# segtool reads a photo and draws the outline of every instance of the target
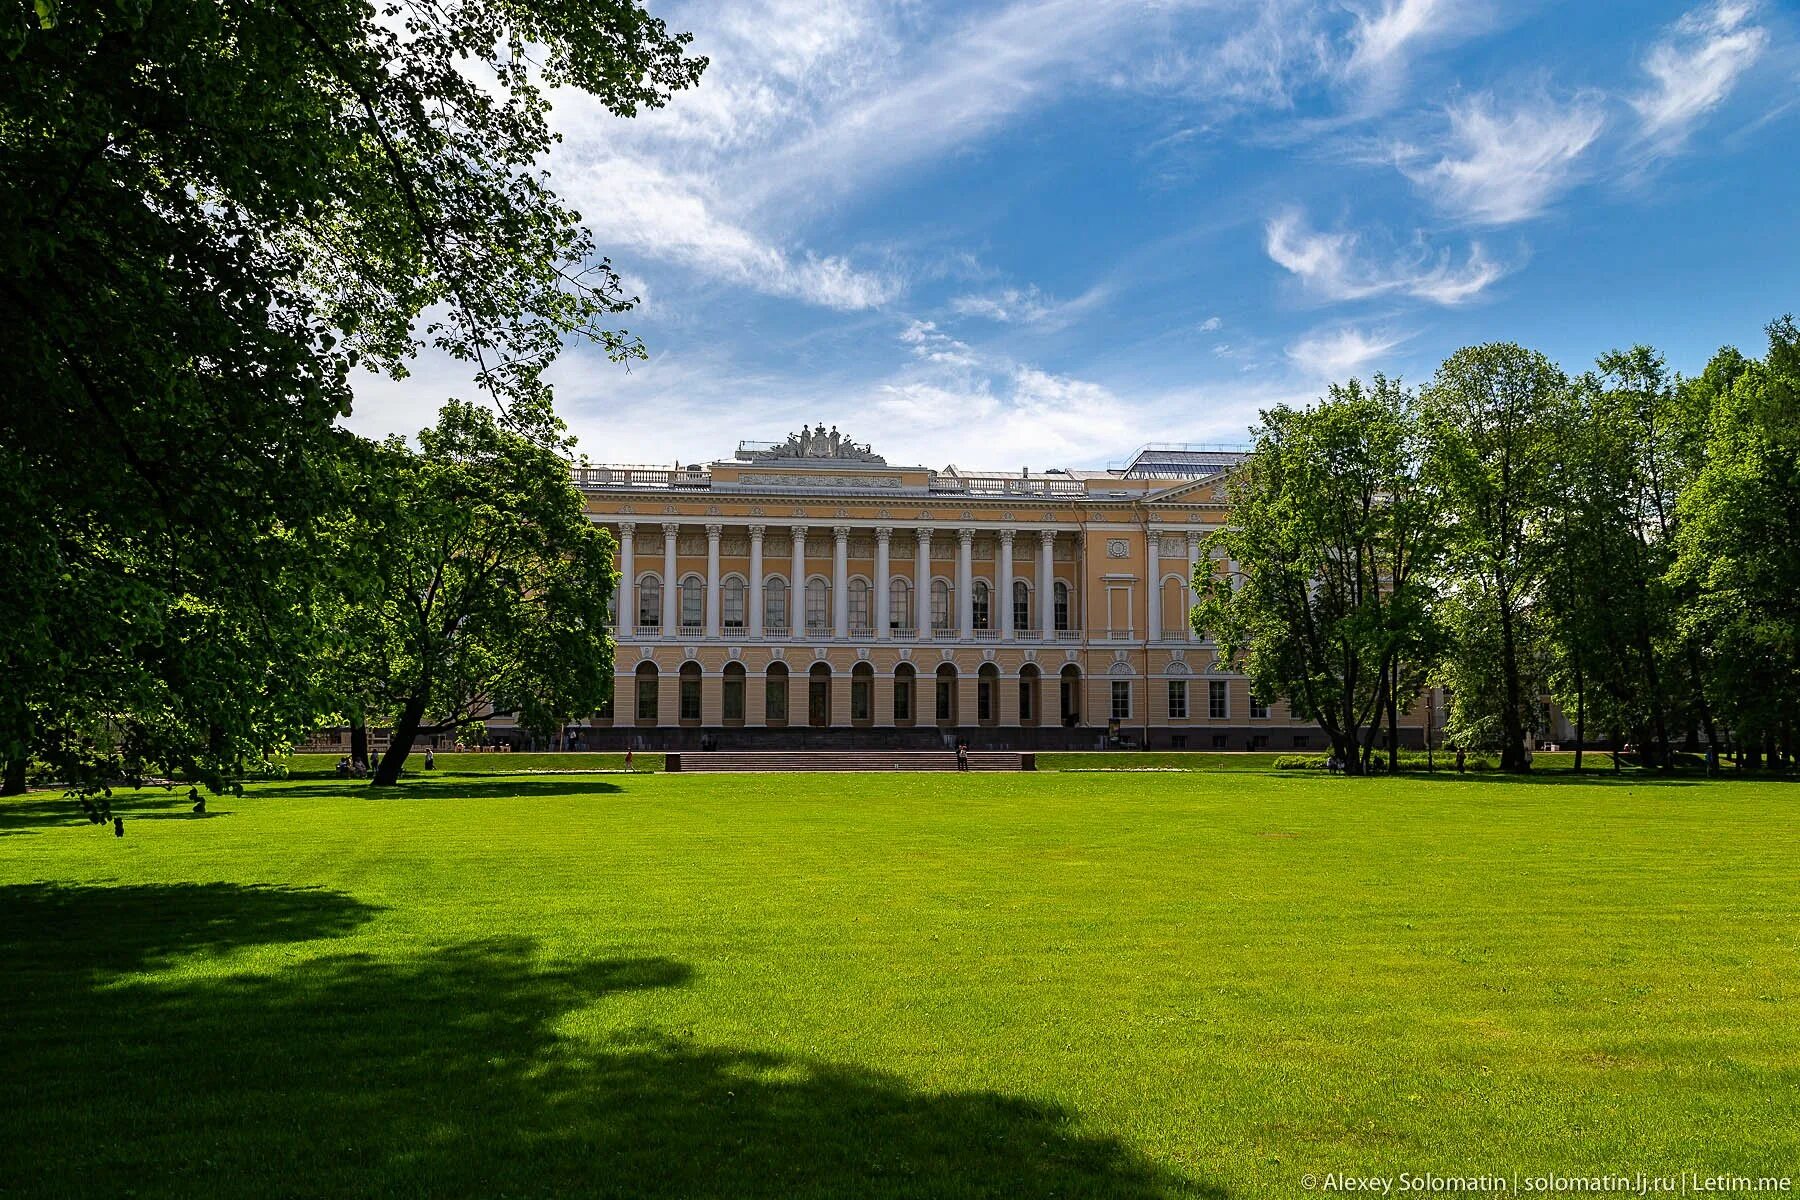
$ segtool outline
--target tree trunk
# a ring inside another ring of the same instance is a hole
[[[5,760],[4,773],[0,775],[0,796],[12,796],[25,794],[27,789],[27,770],[28,762],[25,757]]]
[[[1389,774],[1394,775],[1398,773],[1398,686],[1400,678],[1400,663],[1396,657],[1391,669],[1391,681],[1388,692],[1389,765]]]
[[[1584,677],[1578,665],[1576,675],[1577,703],[1575,734],[1576,745],[1575,750],[1574,769],[1576,773],[1580,773],[1583,765],[1583,746],[1585,738],[1585,694]]]
[[[359,705],[350,717],[350,756],[353,763],[367,763],[369,759],[368,733],[365,718],[362,710]]]
[[[1501,771],[1524,774],[1530,770],[1525,749],[1525,731],[1520,713],[1521,701],[1521,685],[1510,609],[1503,593],[1500,600],[1500,617],[1502,640],[1502,667],[1505,706],[1502,717]]]
[[[389,747],[371,784],[375,787],[391,786],[397,782],[417,735],[426,704],[427,688],[421,687],[418,692],[407,700],[392,730]]]
[[[1358,739],[1353,734],[1347,735],[1340,734],[1332,736],[1332,752],[1342,765],[1342,769],[1346,775],[1363,775]]]
[[[1623,735],[1621,730],[1615,726],[1611,733],[1611,752],[1612,770],[1616,774],[1621,771],[1620,753]]]

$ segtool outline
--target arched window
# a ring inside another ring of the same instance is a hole
[[[825,663],[815,663],[808,674],[808,723],[814,727],[827,727],[830,723],[830,706],[832,681],[830,668]]]
[[[814,578],[806,582],[805,589],[805,608],[806,626],[809,631],[821,631],[830,629],[829,594],[829,586],[823,578]]]
[[[678,697],[679,703],[678,716],[683,725],[696,725],[701,721],[702,709],[701,691],[702,687],[702,669],[697,662],[690,661],[683,664],[678,673],[679,689]]]
[[[941,725],[955,725],[957,720],[956,692],[957,677],[954,665],[945,662],[938,667],[935,678],[935,700],[934,713],[936,722]]]
[[[723,582],[723,627],[733,629],[742,629],[745,623],[746,583],[741,577],[733,576]]]
[[[911,601],[911,587],[907,579],[895,577],[890,580],[889,591],[889,622],[891,631],[912,628],[913,616]]]
[[[998,723],[999,691],[1000,682],[998,668],[992,663],[984,663],[979,669],[977,675],[977,719],[979,724],[992,726]]]
[[[657,668],[653,662],[645,661],[636,668],[636,721],[638,725],[655,726],[658,720],[659,680]]]
[[[973,628],[980,630],[990,629],[990,589],[986,580],[975,580],[972,589],[972,606]]]
[[[764,630],[770,634],[786,629],[788,625],[788,585],[786,580],[776,577],[766,580],[764,590]]]
[[[1054,586],[1054,626],[1057,631],[1067,631],[1071,629],[1070,618],[1070,600],[1068,584],[1062,581],[1057,581]]]
[[[850,713],[853,725],[867,726],[873,723],[873,702],[874,678],[873,668],[868,662],[857,662],[852,669],[851,676]]]
[[[1014,630],[1027,630],[1031,628],[1029,587],[1023,580],[1014,581],[1012,589],[1013,624]]]
[[[638,587],[638,627],[652,629],[659,628],[661,624],[662,596],[662,587],[660,578],[654,575],[647,575],[640,579]]]
[[[778,661],[770,664],[766,672],[765,691],[765,723],[771,727],[783,727],[788,723],[789,675],[788,669],[784,663]]]
[[[850,580],[848,600],[850,629],[854,632],[867,633],[872,630],[871,599],[871,589],[868,581],[859,578]]]
[[[704,584],[698,575],[691,575],[682,579],[680,586],[680,625],[685,628],[699,627],[703,622],[704,612]]]
[[[931,583],[931,615],[932,627],[935,632],[942,632],[948,630],[951,624],[951,590],[948,581],[940,579]]]
[[[916,673],[911,664],[903,662],[896,666],[893,685],[895,724],[901,726],[911,726],[915,720],[914,706]]]
[[[1019,692],[1019,717],[1022,725],[1035,726],[1039,721],[1039,704],[1040,672],[1035,665],[1028,663],[1022,666],[1018,682]]]
[[[722,702],[722,719],[727,726],[742,726],[745,719],[745,710],[747,674],[742,663],[733,662],[726,665],[723,674],[721,698]]]

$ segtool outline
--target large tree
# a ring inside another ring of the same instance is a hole
[[[1768,327],[1768,351],[1763,361],[1747,360],[1732,350],[1720,351],[1694,391],[1710,403],[1710,432],[1705,463],[1679,500],[1678,554],[1672,572],[1677,585],[1692,589],[1694,599],[1685,612],[1685,633],[1705,650],[1710,701],[1731,727],[1733,739],[1753,760],[1766,753],[1791,761],[1800,727],[1800,331],[1789,316]]]
[[[368,564],[373,574],[347,607],[341,631],[353,649],[348,665],[364,672],[356,690],[393,721],[390,746],[372,782],[377,786],[394,784],[418,735],[455,731],[487,716],[512,716],[532,732],[548,733],[572,717],[597,711],[611,694],[612,644],[608,614],[614,585],[611,535],[587,519],[581,494],[571,483],[559,424],[544,411],[503,426],[487,408],[451,401],[434,427],[421,431],[417,454],[396,437],[383,446],[376,495],[344,537],[350,561]]]
[[[402,0],[380,7],[358,0],[64,0],[15,6],[0,33],[0,319],[10,335],[8,384],[0,393],[0,494],[12,560],[0,596],[0,751],[11,777],[28,754],[50,759],[64,778],[99,780],[122,769],[176,770],[221,779],[291,734],[306,682],[311,565],[329,554],[315,539],[344,494],[336,420],[350,409],[349,371],[358,363],[397,374],[424,345],[465,361],[500,410],[542,402],[542,373],[567,338],[589,338],[616,356],[640,352],[634,338],[606,327],[630,300],[540,166],[554,139],[547,122],[550,88],[581,89],[624,116],[693,84],[705,63],[633,0]]]
[[[1397,753],[1397,714],[1413,694],[1408,684],[1433,639],[1427,579],[1437,551],[1435,505],[1419,481],[1415,399],[1400,384],[1377,375],[1371,387],[1356,381],[1333,386],[1318,405],[1302,410],[1283,405],[1264,412],[1251,456],[1230,478],[1231,524],[1208,537],[1208,552],[1236,562],[1236,577],[1227,580],[1205,570],[1197,580],[1196,628],[1213,633],[1225,658],[1242,662],[1257,696],[1285,699],[1297,716],[1317,721],[1349,773],[1366,771],[1383,719],[1388,723],[1391,753]]]
[[[1549,531],[1556,500],[1561,411],[1566,411],[1570,384],[1563,372],[1542,355],[1513,344],[1489,344],[1460,349],[1445,362],[1422,393],[1423,425],[1428,442],[1427,475],[1446,505],[1447,573],[1460,594],[1456,634],[1447,643],[1446,655],[1466,680],[1488,679],[1494,692],[1489,707],[1497,724],[1502,769],[1528,771],[1525,737],[1537,702],[1535,662],[1540,662],[1545,648],[1536,642],[1544,625],[1533,616],[1544,574],[1556,548]],[[1461,701],[1471,704],[1480,699],[1471,693]]]

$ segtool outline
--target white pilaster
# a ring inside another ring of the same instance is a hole
[[[995,584],[993,602],[999,605],[999,619],[998,626],[1001,638],[1006,641],[1014,641],[1013,582],[1013,553],[1015,530],[1005,529],[999,532],[998,577]]]
[[[708,543],[705,603],[706,636],[715,640],[721,636],[721,601],[720,548],[722,525],[717,523],[705,525]]]
[[[749,526],[750,544],[749,570],[750,574],[747,595],[747,611],[745,615],[746,635],[751,638],[759,638],[763,635],[764,589],[763,541],[766,527],[760,524]]]
[[[1055,530],[1041,530],[1037,579],[1040,602],[1040,627],[1043,640],[1047,642],[1054,640],[1055,634],[1054,580],[1054,552]]]
[[[833,530],[834,542],[832,588],[832,607],[834,636],[840,639],[848,638],[849,628],[847,546],[850,530],[848,526],[834,526]]]
[[[890,626],[892,617],[890,601],[890,544],[893,527],[884,526],[876,528],[875,593],[874,602],[876,635],[878,639],[888,639],[891,635]]]
[[[797,641],[805,637],[805,614],[804,591],[806,572],[805,540],[808,530],[806,526],[796,525],[791,528],[792,544],[789,597],[791,636]],[[805,695],[803,690],[800,695],[801,707],[799,724],[804,724],[804,711]],[[790,695],[790,706],[794,702]],[[793,712],[790,707],[790,719]]]
[[[1146,621],[1148,626],[1147,641],[1157,641],[1163,638],[1162,613],[1162,600],[1160,584],[1160,529],[1153,526],[1147,531],[1147,569],[1149,588],[1147,595]]]
[[[921,639],[929,639],[933,634],[931,622],[931,597],[932,569],[931,546],[932,530],[928,528],[919,528],[916,534],[916,544],[914,578],[915,636]]]
[[[632,635],[636,624],[635,543],[635,521],[621,521],[619,562],[620,574],[616,600],[619,637],[624,638]]]
[[[959,634],[962,641],[972,641],[974,637],[972,591],[973,578],[972,555],[972,543],[975,532],[973,528],[964,527],[957,530],[958,546],[956,584],[956,596]]]
[[[677,523],[665,523],[663,527],[664,535],[663,592],[662,630],[663,636],[673,636],[678,630],[679,582],[677,576],[677,544],[680,527]]]
[[[1184,614],[1185,638],[1191,642],[1197,641],[1198,637],[1194,629],[1192,616],[1195,598],[1193,587],[1200,556],[1199,543],[1199,532],[1189,529],[1186,534],[1187,562],[1187,585],[1183,593],[1187,598],[1187,610]]]

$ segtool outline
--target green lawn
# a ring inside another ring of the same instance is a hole
[[[213,803],[204,820],[161,792],[124,798],[127,837],[82,824],[43,795],[0,804],[0,1195],[133,1196],[1290,1196],[1310,1174],[1682,1172],[1800,1175],[1800,787],[1754,782],[1328,778],[1309,773],[494,777],[444,771],[381,800],[333,779],[303,778]]]

